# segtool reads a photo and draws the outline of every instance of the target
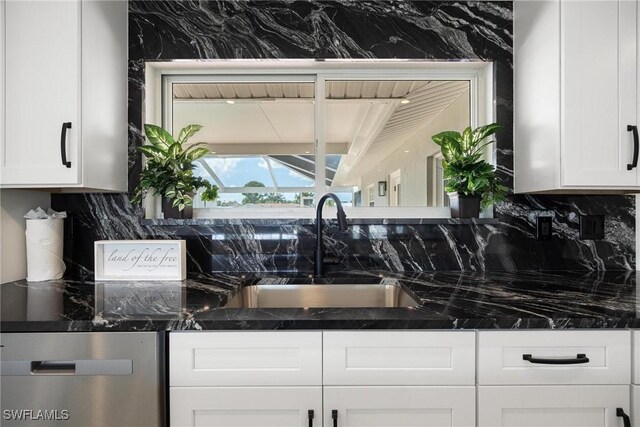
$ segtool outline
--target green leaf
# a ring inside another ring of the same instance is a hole
[[[145,134],[151,143],[157,146],[169,146],[175,142],[172,136],[167,131],[160,127],[155,125],[149,124],[144,125],[145,130]]]
[[[461,141],[460,145],[461,145],[463,151],[468,151],[473,148],[473,133],[470,127],[466,127],[468,128],[465,128],[462,134]]]
[[[476,144],[483,140],[487,137],[495,133],[503,127],[496,123],[492,123],[487,125],[476,128],[474,132],[474,139],[476,140]]]
[[[439,133],[432,136],[432,139],[437,145],[441,146],[445,143],[445,139],[450,139],[455,141],[460,140],[461,136],[459,132],[451,131],[444,131]]]
[[[202,125],[192,124],[188,125],[181,129],[177,141],[180,145],[184,144],[188,139],[200,130],[202,129]]]
[[[159,146],[149,145],[146,145],[138,147],[138,151],[142,152],[145,156],[150,157],[157,157],[159,158],[165,155],[166,151],[160,147]]]
[[[188,156],[191,161],[193,161],[204,157],[209,153],[209,149],[207,148],[197,148],[191,151],[190,151]]]
[[[180,153],[181,153],[182,149],[181,145],[179,143],[175,142],[168,147],[167,153],[170,159],[171,160],[175,160],[170,158],[176,158]],[[176,165],[175,161],[174,163],[173,161],[174,165]]]

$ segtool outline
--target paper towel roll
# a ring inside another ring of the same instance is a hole
[[[27,281],[35,282],[40,281],[60,279],[64,274],[66,267],[63,260],[63,219],[26,219],[26,226],[27,272]]]

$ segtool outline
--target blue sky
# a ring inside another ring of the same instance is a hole
[[[250,181],[258,181],[263,183],[266,187],[275,186],[270,175],[266,161],[261,157],[207,157],[206,161],[226,187],[241,187]],[[279,186],[292,187],[309,187],[313,191],[314,181],[306,177],[272,159],[270,162],[275,176]],[[234,200],[240,203],[243,198],[242,194],[221,194],[221,200]],[[215,183],[205,169],[198,164],[196,170],[196,174],[209,180]],[[284,194],[286,199],[292,199],[294,194]]]

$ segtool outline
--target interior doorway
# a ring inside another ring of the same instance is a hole
[[[390,174],[390,178],[389,180],[391,189],[390,194],[390,206],[401,206],[401,170],[399,169]]]

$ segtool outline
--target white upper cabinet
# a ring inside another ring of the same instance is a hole
[[[514,179],[516,192],[603,192],[640,191],[637,162],[637,141],[638,109],[637,105],[638,7],[636,0],[590,1],[514,1],[514,151],[515,162]]]
[[[114,1],[29,1],[7,0],[0,5],[5,8],[3,24],[6,29],[4,48],[5,95],[4,128],[1,155],[1,188],[72,188],[114,191],[126,191],[127,181],[127,2]]]

